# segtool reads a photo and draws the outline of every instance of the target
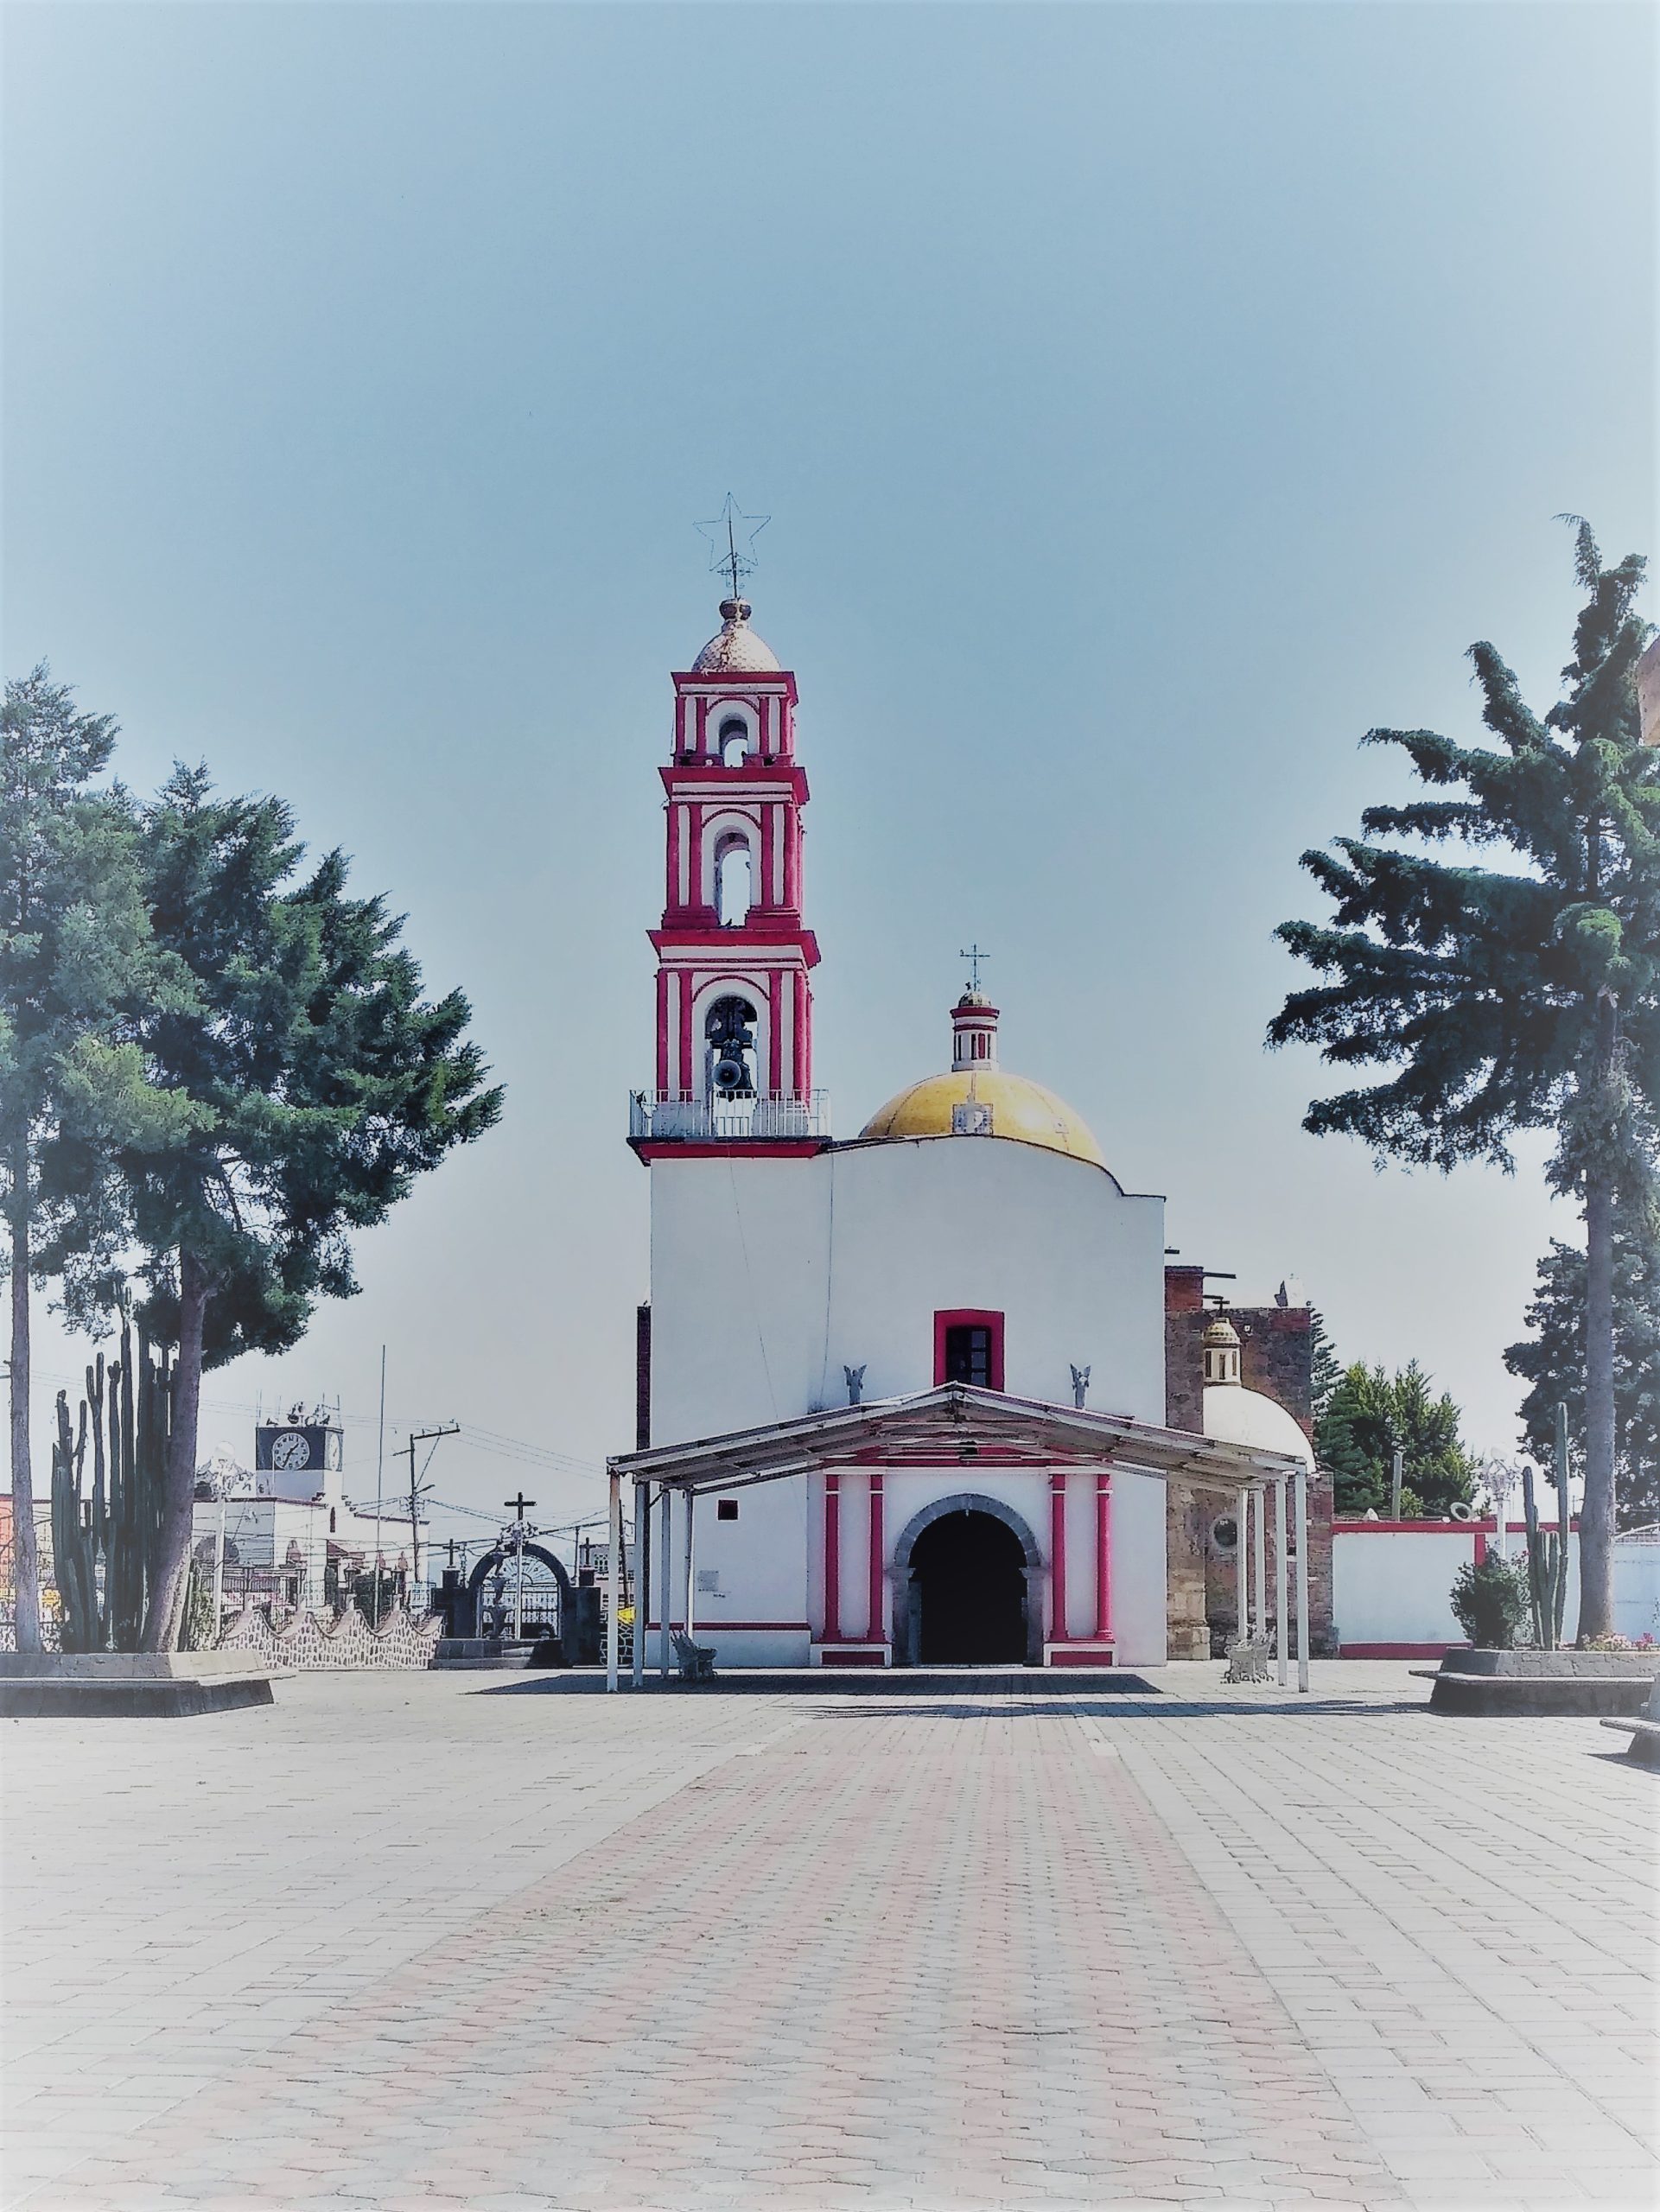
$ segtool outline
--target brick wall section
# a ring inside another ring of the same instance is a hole
[[[1219,1550],[1210,1534],[1213,1522],[1228,1512],[1212,1497],[1185,1493],[1171,1484],[1167,1507],[1167,1618],[1171,1657],[1218,1656],[1237,1630],[1234,1554]],[[1241,1340],[1242,1384],[1275,1400],[1288,1409],[1313,1441],[1311,1315],[1308,1308],[1273,1306],[1226,1309]],[[1166,1270],[1167,1421],[1172,1427],[1203,1433],[1203,1334],[1214,1314],[1204,1306],[1202,1268],[1182,1266]],[[1332,1605],[1332,1485],[1329,1475],[1318,1470],[1308,1489],[1310,1620],[1311,1648],[1317,1656],[1332,1656],[1337,1649]],[[1270,1501],[1268,1565],[1270,1617],[1274,1567]]]
[[[648,1301],[640,1303],[637,1309],[636,1346],[635,1443],[636,1450],[648,1449],[652,1442],[651,1419],[652,1307]]]

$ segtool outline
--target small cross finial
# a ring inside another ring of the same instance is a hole
[[[514,1509],[516,1520],[522,1522],[525,1518],[528,1508],[535,1504],[536,1500],[525,1498],[521,1488],[515,1498],[503,1502]]]
[[[722,575],[733,601],[740,600],[742,580],[752,573],[756,564],[754,551],[754,541],[771,517],[746,514],[729,493],[718,516],[695,526],[711,546],[710,571]],[[746,541],[741,548],[738,542],[741,537]]]
[[[960,950],[958,957],[970,963],[970,989],[977,992],[980,987],[980,969],[982,964],[989,959],[989,954],[983,951],[976,943],[967,949]]]

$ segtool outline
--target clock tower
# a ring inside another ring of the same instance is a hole
[[[343,1431],[335,1411],[323,1405],[311,1410],[296,1405],[285,1418],[260,1422],[256,1428],[256,1488],[258,1495],[302,1502],[309,1501],[329,1491],[337,1491],[343,1462]]]

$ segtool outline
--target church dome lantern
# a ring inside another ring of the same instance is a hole
[[[1205,1328],[1202,1339],[1203,1379],[1207,1387],[1241,1386],[1241,1340],[1231,1321],[1220,1313]]]

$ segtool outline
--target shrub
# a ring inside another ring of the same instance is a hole
[[[1519,1562],[1512,1564],[1491,1554],[1479,1564],[1468,1561],[1460,1568],[1450,1593],[1451,1608],[1470,1643],[1478,1648],[1507,1649],[1514,1646],[1518,1632],[1530,1619],[1530,1597],[1525,1571]]]

